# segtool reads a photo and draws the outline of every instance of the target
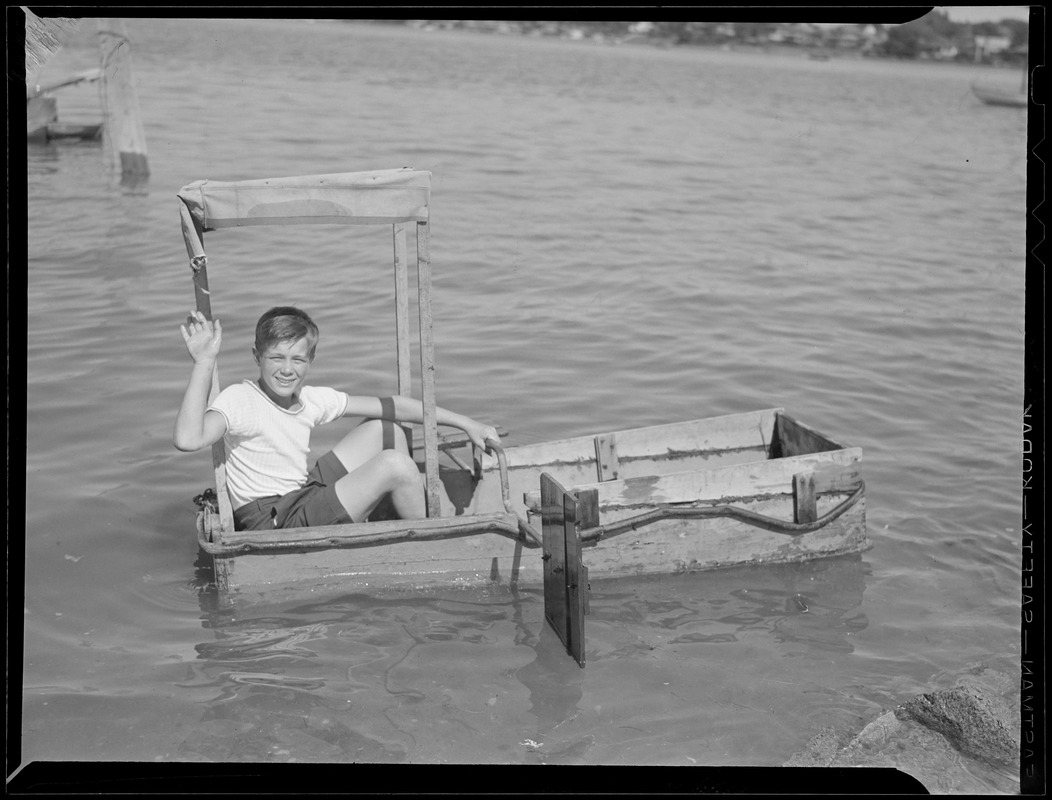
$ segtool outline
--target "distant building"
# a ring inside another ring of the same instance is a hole
[[[787,23],[778,25],[767,37],[770,42],[778,44],[788,44],[800,46],[812,46],[822,43],[823,33],[820,27],[812,23]]]
[[[826,32],[826,40],[832,46],[839,48],[858,48],[864,40],[864,35],[862,31],[862,26],[856,25],[840,25]]]
[[[1011,41],[1010,37],[1002,35],[976,35],[974,38],[976,58],[977,61],[983,60],[992,56],[1004,53],[1011,47]]]

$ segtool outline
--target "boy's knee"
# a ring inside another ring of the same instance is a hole
[[[406,454],[395,450],[384,450],[377,457],[383,469],[395,480],[403,481],[408,480],[418,480],[420,476],[419,468],[415,461]]]

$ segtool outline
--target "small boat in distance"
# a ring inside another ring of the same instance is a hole
[[[59,89],[100,80],[102,69],[94,68],[62,79],[46,86],[27,86],[27,142],[32,143],[44,143],[59,139],[97,140],[101,138],[103,123],[83,124],[60,123],[58,119],[57,100],[53,93]]]
[[[973,94],[983,103],[987,105],[1006,107],[1026,108],[1028,104],[1028,97],[1024,86],[1017,90],[1009,89],[1005,87],[974,83],[971,86]]]

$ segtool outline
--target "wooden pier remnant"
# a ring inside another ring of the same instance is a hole
[[[143,178],[149,174],[149,170],[145,137],[131,63],[131,48],[124,21],[117,19],[103,19],[98,22],[100,64],[102,71],[102,100],[105,137],[108,142],[114,165],[119,164],[122,177]]]

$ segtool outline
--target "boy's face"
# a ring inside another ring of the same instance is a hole
[[[295,341],[279,342],[271,345],[262,353],[253,351],[260,368],[260,385],[275,402],[284,407],[288,407],[304,382],[311,362],[309,342],[305,337]]]

